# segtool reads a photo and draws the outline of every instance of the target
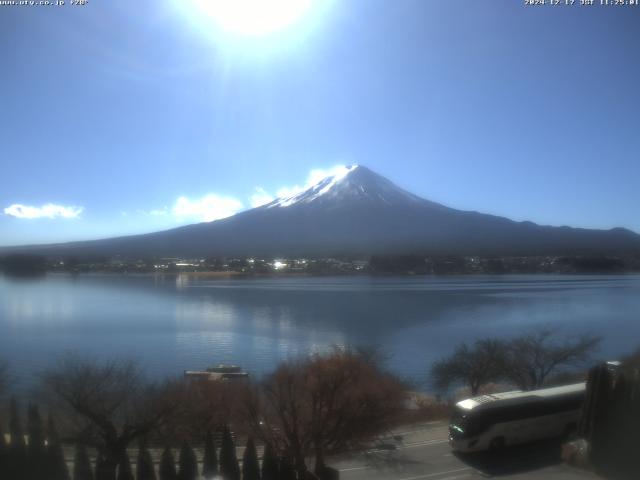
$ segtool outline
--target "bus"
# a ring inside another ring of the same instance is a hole
[[[449,443],[454,451],[465,452],[488,450],[499,450],[504,447],[538,440],[571,435],[577,428],[586,391],[586,383],[575,384],[530,391],[516,391],[478,396],[457,402],[449,426]]]

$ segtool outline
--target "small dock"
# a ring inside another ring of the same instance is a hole
[[[241,379],[245,379],[249,377],[248,373],[242,370],[241,366],[225,364],[220,364],[216,366],[208,368],[204,371],[192,370],[184,370],[184,377],[186,378],[195,380],[216,381],[221,381]]]

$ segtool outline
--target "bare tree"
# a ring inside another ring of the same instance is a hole
[[[331,354],[314,356],[303,361],[283,363],[248,399],[249,418],[255,434],[264,442],[272,446],[293,463],[299,478],[306,478],[307,472],[305,458],[314,454],[317,472],[325,468],[323,455],[359,445],[388,428],[396,415],[403,407],[405,387],[400,381],[355,351],[335,349]]]
[[[589,359],[600,343],[602,338],[586,334],[576,338],[568,338],[558,341],[551,330],[542,330],[513,339],[509,344],[507,360],[505,364],[505,373],[508,379],[523,390],[529,390],[539,388],[543,385],[550,374],[567,368],[583,366]]]
[[[505,342],[495,339],[485,339],[476,341],[471,347],[465,343],[460,344],[450,357],[439,360],[432,366],[431,373],[436,387],[440,389],[448,389],[453,383],[459,383],[469,387],[473,396],[477,395],[481,387],[490,382],[497,381],[503,375],[506,356],[508,349]]]
[[[179,445],[185,441],[192,443],[201,442],[208,432],[218,430],[228,423],[234,426],[234,432],[246,425],[244,402],[246,387],[243,382],[235,382],[200,380],[188,380],[180,379],[173,382],[167,394],[171,396],[174,404],[178,406],[171,418],[162,427],[160,435],[165,443]]]
[[[72,355],[64,358],[57,367],[50,370],[43,375],[42,384],[46,397],[54,400],[53,408],[64,411],[74,427],[76,439],[95,447],[101,452],[103,459],[102,467],[105,473],[105,478],[115,479],[117,465],[122,461],[127,447],[133,440],[146,434],[163,424],[175,410],[175,403],[166,397],[162,387],[146,381],[135,363],[128,361],[111,361],[100,363],[93,360]]]

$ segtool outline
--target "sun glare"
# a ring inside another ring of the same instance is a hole
[[[262,36],[285,29],[298,21],[309,11],[315,0],[191,0],[197,11],[193,13],[207,17],[219,28],[232,33],[248,36]]]

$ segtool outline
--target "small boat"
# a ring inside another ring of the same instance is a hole
[[[184,371],[184,376],[188,378],[213,381],[247,378],[250,375],[246,372],[244,372],[240,366],[227,364],[218,364],[218,365],[208,368],[204,371],[194,371],[188,370]]]

